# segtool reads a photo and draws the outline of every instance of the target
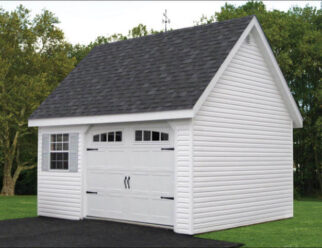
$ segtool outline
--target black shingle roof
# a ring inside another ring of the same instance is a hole
[[[102,45],[94,48],[31,115],[30,119],[85,116],[175,110],[191,109],[199,98],[252,18],[251,16],[242,18],[170,31],[163,33]]]

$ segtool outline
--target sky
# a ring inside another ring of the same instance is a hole
[[[141,23],[147,26],[149,29],[160,30],[164,29],[164,25],[162,21],[164,10],[167,9],[168,16],[170,20],[169,28],[175,29],[193,26],[195,21],[199,20],[202,15],[210,16],[219,11],[226,2],[238,6],[243,4],[247,1],[0,1],[0,7],[8,11],[14,10],[20,3],[30,10],[32,17],[40,13],[42,9],[47,9],[54,13],[60,21],[59,27],[63,30],[67,41],[73,44],[86,44],[95,40],[97,36],[108,36],[117,33],[127,34],[130,29]],[[275,9],[285,11],[294,6],[304,7],[308,4],[315,7],[320,8],[322,2],[318,1],[263,1],[269,11]]]

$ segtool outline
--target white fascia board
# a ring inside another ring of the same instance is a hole
[[[278,84],[280,84],[281,91],[291,115],[294,124],[293,127],[296,128],[301,128],[303,125],[303,120],[299,110],[289,89],[285,79],[280,69],[273,53],[261,27],[256,17],[253,17],[252,19],[224,61],[213,78],[212,79],[194,106],[193,109],[194,116],[198,112],[202,105],[206,100],[208,96],[222,75],[232,59],[239,49],[245,39],[254,27],[256,29],[260,38],[261,44],[263,44],[264,54],[267,54],[268,60],[272,64],[271,68],[273,73],[277,75]]]
[[[108,115],[94,116],[72,117],[53,118],[39,119],[32,119],[28,120],[28,126],[31,127],[56,126],[74,125],[91,124],[115,123],[130,122],[148,121],[163,120],[180,119],[193,118],[193,110],[178,110],[176,111],[164,111],[156,112],[140,113],[122,114]]]

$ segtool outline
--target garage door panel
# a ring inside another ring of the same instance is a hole
[[[173,195],[173,174],[154,174],[150,176],[151,179],[149,179],[153,182],[150,186],[151,191],[158,192],[160,192],[168,194]]]
[[[173,225],[174,200],[162,200],[160,196],[173,197],[174,191],[174,154],[173,150],[161,150],[165,148],[173,147],[172,141],[154,143],[152,142],[138,143],[133,140],[134,136],[135,128],[123,129],[123,139],[121,144],[117,144],[105,142],[94,143],[92,135],[98,132],[93,132],[88,134],[88,147],[92,147],[99,150],[89,150],[87,153],[87,190],[92,191],[97,191],[97,195],[88,195],[87,201],[88,211],[88,215],[98,217],[119,219],[167,225]]]
[[[174,152],[172,151],[158,151],[153,154],[153,156],[158,158],[155,165],[156,167],[160,167],[164,169],[173,169],[174,161]]]
[[[101,170],[94,170],[89,172],[87,178],[89,187],[87,188],[90,189],[99,189],[103,191],[107,190],[114,191],[116,191],[114,190],[120,191],[124,189],[124,174],[120,172],[116,172],[110,171],[112,172],[108,172]]]
[[[160,147],[156,150],[138,150],[132,151],[130,152],[131,162],[131,168],[135,169],[136,168],[157,169],[172,169],[174,160],[173,155],[173,151],[161,151],[161,147]]]
[[[173,225],[173,212],[170,213],[166,210],[173,207],[173,200],[170,200],[152,199],[152,205],[155,207],[151,208],[151,215],[154,221],[154,222],[159,223],[165,225]]]
[[[104,195],[106,196],[98,195],[90,195],[88,198],[88,215],[91,216],[96,216],[108,218],[114,218],[123,219],[127,216],[124,215],[125,210],[124,207],[124,203],[125,199],[122,197],[117,196],[119,195],[108,195],[110,196]],[[108,208],[106,207],[108,204]]]
[[[87,158],[90,163],[88,165],[89,168],[94,167],[99,167],[104,166],[104,165],[106,162],[106,154],[104,152],[100,151],[89,151],[91,152],[87,152]]]
[[[146,197],[134,196],[129,199],[129,209],[128,207],[129,213],[129,220],[143,222],[151,222],[151,208],[150,199]]]
[[[131,173],[131,178],[130,183],[132,192],[134,193],[138,193],[147,194],[150,192],[150,188],[151,182],[149,173]]]
[[[96,148],[100,150],[96,151],[90,151],[86,154],[88,154],[89,168],[105,168],[103,169],[109,168],[122,169],[128,168],[123,166],[129,161],[127,160],[126,155],[124,150],[115,150],[109,151],[111,150],[100,148]]]
[[[149,150],[144,150],[141,149],[137,150],[130,150],[129,153],[129,161],[128,168],[133,170],[134,169],[141,169],[141,170],[147,167],[147,156],[149,156]]]
[[[105,153],[106,161],[106,167],[109,168],[127,169],[126,165],[128,160],[127,159],[126,157],[127,155],[125,151],[118,150],[114,150],[110,151],[108,149]]]
[[[133,173],[132,172],[130,181],[131,189],[132,191],[136,193],[149,194],[152,196],[161,196],[161,194],[172,195],[173,197],[173,174],[165,173],[155,173],[152,172],[148,173]]]

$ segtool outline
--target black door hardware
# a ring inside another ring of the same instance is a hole
[[[87,151],[97,151],[99,149],[97,148],[87,148]]]
[[[161,150],[172,150],[172,151],[176,149],[172,148],[161,148]]]
[[[125,189],[130,189],[130,176],[125,176],[124,181],[123,180],[125,187]]]
[[[126,188],[127,190],[127,184],[126,183],[127,179],[127,175],[124,179],[125,190]]]
[[[169,197],[162,196],[160,197],[161,199],[174,200],[174,197]]]
[[[97,192],[90,191],[86,191],[87,194],[97,194]]]
[[[128,188],[129,190],[130,188],[130,175],[127,180]]]

